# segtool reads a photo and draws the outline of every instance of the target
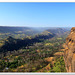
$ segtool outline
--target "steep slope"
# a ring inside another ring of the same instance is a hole
[[[63,43],[64,51],[64,59],[67,72],[75,72],[75,27],[72,28],[70,33],[66,39],[66,43],[64,45]]]

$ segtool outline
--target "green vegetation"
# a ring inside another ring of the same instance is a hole
[[[10,31],[7,31],[7,33],[4,32],[4,34],[2,33],[0,34],[0,38],[1,38],[3,39],[1,40],[0,41],[0,72],[66,72],[65,66],[63,58],[63,56],[59,56],[58,58],[58,55],[55,59],[54,58],[51,62],[49,58],[52,57],[54,57],[54,53],[59,52],[61,51],[59,50],[63,48],[62,45],[65,41],[66,37],[67,37],[68,33],[63,33],[66,31],[62,31],[60,28],[59,30],[61,31],[57,31],[57,33],[55,29],[55,31],[57,34],[52,33],[52,30],[45,31],[40,34],[34,35],[36,36],[31,36],[27,34],[23,33],[23,31],[22,30],[18,30],[14,32],[13,31],[10,32],[13,32],[12,34],[8,33]],[[30,30],[28,29],[24,32],[29,32],[30,34],[31,30],[30,28]],[[63,34],[58,36],[58,34],[61,34],[62,32]],[[48,58],[47,61],[44,59]],[[5,37],[3,38],[1,37]]]
[[[66,72],[65,65],[63,58],[63,56],[62,56],[58,58],[57,56],[56,60],[57,59],[55,63],[54,64],[54,68],[53,66],[50,70],[50,72]]]

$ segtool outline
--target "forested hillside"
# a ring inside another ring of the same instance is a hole
[[[65,41],[66,38],[70,31],[70,29],[56,28],[52,29],[48,29],[44,31],[39,34],[37,34],[33,36],[29,36],[19,39],[21,38],[16,38],[11,36],[11,35],[9,36],[7,36],[7,38],[2,39],[0,43],[0,71],[3,72],[66,72],[65,66],[63,58],[63,51],[60,50],[63,49],[62,45]],[[8,28],[7,34],[9,32],[12,34],[15,32],[13,31],[18,31],[18,27],[17,30],[14,29],[13,27],[10,31]],[[4,33],[6,32],[2,32],[0,33]],[[25,34],[24,30],[23,31]]]

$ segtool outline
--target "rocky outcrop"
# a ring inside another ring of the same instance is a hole
[[[64,56],[63,54],[64,58],[65,64],[67,72],[75,72],[75,27],[72,28],[70,33],[66,39],[66,43],[64,45],[63,43],[64,51]]]

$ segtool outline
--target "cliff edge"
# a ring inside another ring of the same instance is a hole
[[[64,45],[63,43],[64,51],[64,56],[63,54],[64,58],[65,64],[67,72],[75,72],[75,27],[72,28],[70,33],[66,39],[66,43]]]

